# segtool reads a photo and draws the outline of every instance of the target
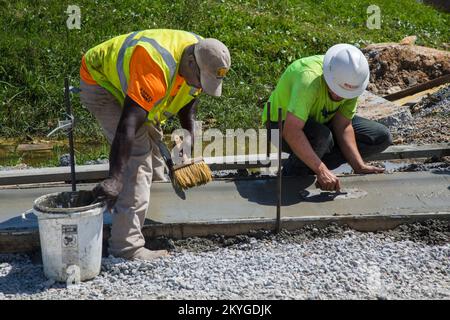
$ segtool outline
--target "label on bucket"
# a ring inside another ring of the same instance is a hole
[[[78,254],[78,230],[77,225],[62,225],[62,262],[66,264],[78,264],[79,257]]]
[[[78,246],[78,242],[77,235],[78,237],[77,230],[77,225],[63,225],[62,228],[62,238],[63,244],[62,242],[63,247],[76,247]]]

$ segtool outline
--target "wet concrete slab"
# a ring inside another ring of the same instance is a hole
[[[450,211],[450,172],[435,173],[431,172],[420,172],[416,173],[397,173],[391,174],[342,176],[341,180],[343,189],[340,193],[321,191],[314,186],[315,177],[297,178],[283,178],[281,214],[283,218],[296,217],[317,217],[336,216],[403,214]],[[182,200],[175,194],[170,183],[154,183],[152,187],[150,206],[147,216],[148,222],[163,223],[183,223],[229,221],[244,219],[268,219],[275,218],[277,197],[276,190],[276,178],[267,179],[231,179],[214,181],[206,185],[186,191],[186,199]],[[0,230],[20,226],[36,227],[36,222],[30,211],[36,198],[42,195],[57,192],[70,191],[69,185],[36,188],[0,189]],[[95,184],[79,184],[78,190],[91,190]],[[107,215],[106,222],[111,221]]]
[[[281,227],[293,231],[310,223],[320,227],[331,223],[335,223],[363,231],[372,231],[392,229],[401,224],[433,219],[450,220],[450,171],[428,172],[403,173],[341,177],[343,189],[340,193],[323,192],[314,187],[314,178],[284,178],[282,196]],[[156,183],[152,186],[151,203],[143,230],[144,237],[148,240],[161,236],[177,239],[193,236],[206,236],[216,234],[230,235],[244,234],[252,230],[273,230],[275,225],[276,209],[276,179],[257,179],[218,180],[204,186],[186,191],[186,200],[179,199],[169,183]],[[0,188],[0,253],[34,252],[39,249],[39,238],[37,218],[30,210],[35,199],[42,195],[56,192],[69,191],[70,185],[55,185],[36,188]],[[104,212],[104,226],[103,233],[105,246],[110,234],[111,215]],[[79,184],[78,190],[91,190],[95,184]]]
[[[342,177],[343,190],[339,193],[321,191],[314,186],[314,178],[283,178],[282,205],[281,213],[282,217],[309,217],[367,215],[402,214],[422,212],[429,212],[450,211],[450,173],[442,174],[427,172],[418,173],[402,173],[375,175],[366,175]],[[151,205],[147,218],[157,222],[166,223],[181,223],[201,221],[213,221],[245,219],[256,219],[275,218],[276,214],[275,206],[277,201],[276,186],[276,179],[241,179],[239,180],[215,181],[207,185],[186,192],[186,200],[179,199],[171,190],[171,185],[164,184],[152,189]]]

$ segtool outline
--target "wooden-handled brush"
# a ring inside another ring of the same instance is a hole
[[[169,170],[169,176],[174,184],[184,190],[197,186],[205,184],[212,181],[212,174],[210,169],[206,163],[204,162],[203,158],[196,158],[187,160],[182,164],[175,165],[172,159],[169,151],[166,145],[161,141],[159,141],[158,145],[162,156]]]

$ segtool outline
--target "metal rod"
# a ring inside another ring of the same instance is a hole
[[[282,124],[282,109],[280,106],[278,109],[278,125],[279,133],[278,156],[278,161],[277,184],[277,208],[276,229],[276,233],[279,233],[281,228],[281,209],[282,187],[282,181],[281,166],[282,158],[281,160],[282,148],[283,131]]]
[[[73,132],[74,124],[72,111],[72,107],[70,101],[70,95],[69,82],[67,77],[66,76],[64,80],[65,92],[64,97],[67,115],[72,121],[72,127],[68,131],[69,145],[70,157],[71,177],[72,191],[76,191],[76,185],[75,164],[74,149]]]
[[[391,101],[397,100],[405,97],[411,95],[418,93],[422,91],[427,90],[440,85],[443,84],[450,82],[450,74],[448,74],[429,81],[409,88],[403,90],[395,93],[384,96],[382,97],[385,99]]]
[[[271,157],[270,156],[271,150],[271,127],[270,123],[271,119],[270,115],[271,111],[271,104],[269,100],[267,103],[267,113],[266,122],[267,140],[267,144],[266,148],[267,158]]]

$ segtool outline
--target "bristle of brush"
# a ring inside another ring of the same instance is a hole
[[[208,182],[212,181],[212,174],[210,169],[205,162],[201,161],[202,162],[198,162],[179,168],[174,171],[174,177],[179,186],[183,189],[187,189],[208,183]]]

